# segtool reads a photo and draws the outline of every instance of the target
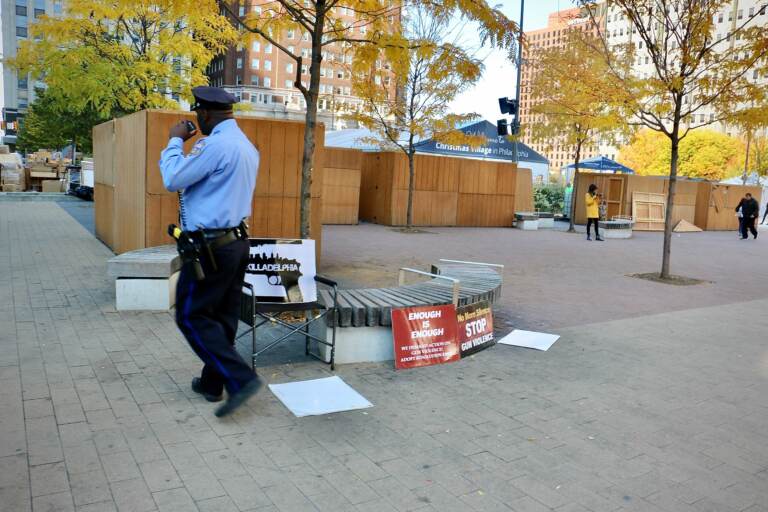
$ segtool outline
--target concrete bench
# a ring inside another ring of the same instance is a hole
[[[535,212],[515,212],[515,224],[517,228],[524,230],[537,230],[539,226],[539,218]]]
[[[391,326],[391,309],[404,307],[449,304],[453,303],[459,306],[485,300],[492,303],[501,296],[503,266],[499,265],[449,260],[442,260],[433,266],[430,273],[421,273],[430,278],[426,281],[387,288],[368,288],[338,290],[339,309],[335,317],[329,317],[329,332],[333,322],[336,324],[336,363],[368,362],[392,360],[394,356]],[[330,292],[320,291],[320,300],[325,304],[332,304],[332,298]],[[401,284],[405,273],[413,273],[413,269],[401,269]]]
[[[632,230],[633,224],[632,220],[626,219],[615,219],[613,220],[603,220],[599,221],[599,229],[600,227],[602,237],[608,239],[626,239],[632,237]]]
[[[538,229],[550,229],[554,228],[554,213],[550,212],[538,212],[536,213],[538,220]]]
[[[115,278],[116,304],[116,310],[142,310],[167,311],[175,305],[175,290],[181,263],[175,246],[171,245],[162,246],[131,251],[119,255],[108,260],[107,271],[109,276]]]

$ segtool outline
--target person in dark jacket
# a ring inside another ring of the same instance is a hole
[[[756,220],[759,215],[759,203],[752,197],[751,193],[747,193],[743,199],[741,200],[737,209],[741,208],[742,217],[741,232],[741,239],[748,239],[748,231],[752,233],[753,236],[756,240],[758,233],[755,224]]]

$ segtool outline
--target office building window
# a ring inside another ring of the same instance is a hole
[[[27,76],[22,76],[24,77],[19,77],[17,83],[19,89],[25,89],[25,91],[28,87],[28,80]]]
[[[269,71],[272,69],[271,62],[270,60],[265,60],[264,63],[264,70]]]
[[[295,31],[292,29],[291,29],[287,31],[287,38],[290,39],[294,39],[295,35]]]
[[[285,80],[285,86],[286,88],[290,88],[293,87],[293,82],[290,80]]]
[[[739,9],[737,14],[737,18],[740,20],[743,19],[743,9]]]
[[[243,59],[241,58],[237,58],[236,61],[236,68],[238,69],[242,69],[243,65]]]
[[[53,4],[54,15],[61,15],[63,11],[62,5],[62,1],[55,1]]]
[[[260,63],[259,59],[252,59],[251,62],[251,68],[256,70],[260,69]]]
[[[252,44],[252,51],[258,52],[261,48],[260,42],[258,41],[253,41]]]
[[[16,35],[17,37],[26,38],[28,34],[27,27],[16,26]]]
[[[245,6],[240,4],[238,12],[239,17],[244,17],[245,15]]]
[[[291,73],[295,70],[294,69],[293,63],[288,63],[285,68],[286,72]]]
[[[16,17],[22,16],[26,17],[27,13],[27,8],[25,4],[23,5],[18,5],[18,3],[15,7]]]
[[[242,77],[239,75],[237,75],[236,78],[236,85],[242,85]]]
[[[263,86],[266,87],[271,87],[271,81],[270,77],[264,77],[263,80]]]
[[[265,43],[264,51],[265,53],[270,54],[272,53],[272,45],[271,43],[267,43],[266,45]]]
[[[251,81],[251,85],[258,86],[259,84],[259,76],[257,75],[251,75],[250,79]]]

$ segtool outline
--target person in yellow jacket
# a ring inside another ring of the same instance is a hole
[[[598,194],[597,195],[598,188],[594,183],[589,186],[588,192],[585,196],[585,202],[587,222],[587,240],[592,240],[590,227],[594,224],[595,234],[595,241],[603,241],[599,233],[599,210],[600,198]]]

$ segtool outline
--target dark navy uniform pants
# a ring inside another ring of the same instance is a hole
[[[205,255],[200,255],[206,279],[198,281],[190,264],[185,264],[181,270],[176,293],[176,323],[192,348],[204,364],[201,376],[203,390],[214,395],[220,394],[225,387],[230,396],[256,377],[251,368],[238,354],[234,345],[238,323],[243,281],[249,253],[249,241],[237,240],[215,250],[214,254],[218,268],[215,273]]]

